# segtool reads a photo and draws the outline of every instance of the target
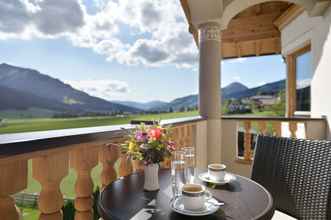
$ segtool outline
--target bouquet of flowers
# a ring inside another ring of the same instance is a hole
[[[129,138],[125,143],[121,145],[122,152],[125,153],[134,160],[144,161],[144,165],[148,165],[162,162],[166,158],[171,156],[171,154],[175,149],[175,143],[171,139],[171,131],[170,127],[163,127],[159,125],[153,125],[149,126],[142,124],[136,127],[133,131],[129,133]]]

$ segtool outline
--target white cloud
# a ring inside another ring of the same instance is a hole
[[[53,35],[70,32],[74,32],[84,25],[84,7],[79,1],[75,0],[48,0],[40,1],[38,0],[36,4],[40,9],[35,14],[34,12],[33,21],[38,30],[43,34],[48,35]]]
[[[22,2],[18,0],[14,0],[10,1],[0,2],[0,31],[3,32],[10,34],[23,32],[27,22],[31,19],[28,10],[27,6]]]
[[[74,88],[85,92],[89,94],[90,95],[94,96],[108,100],[113,100],[115,99],[124,97],[129,91],[129,87],[127,83],[122,81],[112,80],[80,80],[76,81],[66,81],[64,82],[70,85]]]
[[[0,2],[0,39],[13,38],[25,39],[35,37],[41,38],[42,37],[48,37],[50,38],[64,35],[75,32],[85,24],[84,18],[85,12],[85,7],[77,0],[12,0],[10,1]]]
[[[192,37],[187,30],[187,25],[180,7],[179,2],[175,0],[165,1],[146,0],[134,1],[125,0],[117,1],[97,1],[97,5],[102,5],[102,10],[98,13],[92,16],[87,16],[87,24],[78,35],[73,37],[74,44],[78,46],[91,48],[95,51],[106,56],[108,60],[115,60],[121,64],[136,65],[142,64],[148,66],[160,66],[166,64],[173,64],[180,68],[187,67],[192,67],[197,64],[198,56],[197,50]],[[134,42],[129,43],[125,43],[117,36],[123,25],[130,27],[130,34],[139,36]],[[106,24],[107,28],[100,28]]]
[[[0,39],[13,38],[17,38],[26,39],[35,37],[38,38],[52,38],[65,36],[71,40],[74,46],[90,48],[96,52],[105,56],[107,60],[116,61],[122,64],[135,65],[158,66],[169,64],[175,65],[179,68],[191,68],[197,65],[198,57],[198,52],[192,37],[188,32],[188,28],[179,1],[175,0],[141,0],[137,1],[121,0],[93,0],[98,11],[92,15],[87,13],[87,10],[81,0],[11,0],[10,3],[0,3]],[[120,33],[125,25],[125,32],[129,27],[129,32],[124,34],[133,36],[134,41],[127,42],[120,37]]]

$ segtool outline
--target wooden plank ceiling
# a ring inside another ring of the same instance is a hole
[[[281,53],[281,43],[279,27],[283,23],[284,15],[289,14],[291,15],[293,11],[297,10],[297,6],[287,2],[275,2],[262,3],[251,7],[243,11],[233,18],[230,22],[227,29],[222,31],[222,43],[221,47],[223,59],[232,58],[277,54]],[[198,46],[198,30],[192,25],[190,12],[187,0],[180,0],[189,24],[189,30],[192,34]]]
[[[231,20],[226,30],[222,31],[222,53],[223,59],[230,58],[275,54],[279,54],[281,50],[280,33],[279,29],[275,26],[274,21],[290,8],[291,4],[284,2],[271,2],[267,3],[263,3],[249,8],[239,14]]]

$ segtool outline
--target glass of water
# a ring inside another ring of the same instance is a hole
[[[181,195],[182,191],[182,188],[185,183],[185,175],[184,171],[185,167],[185,156],[184,158],[185,152],[182,150],[177,150],[173,152],[171,164],[171,179],[172,185],[173,197],[175,198]]]
[[[184,150],[184,159],[185,169],[184,167],[185,181],[187,183],[194,183],[195,177],[195,152],[194,147],[186,147],[182,150]]]

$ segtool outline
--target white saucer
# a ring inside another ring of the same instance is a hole
[[[184,208],[183,199],[183,198],[184,197],[180,196],[175,199],[172,199],[170,202],[170,206],[172,210],[176,212],[184,215],[193,216],[204,216],[209,215],[214,213],[218,210],[220,206],[215,205],[211,202],[213,201],[206,201],[205,204],[204,208],[203,208],[200,210],[188,210]]]
[[[227,184],[236,179],[235,175],[229,174],[231,173],[226,173],[224,179],[222,180],[216,180],[212,178],[208,175],[208,172],[203,173],[199,174],[199,177],[202,181],[215,184],[218,185],[223,185]]]

